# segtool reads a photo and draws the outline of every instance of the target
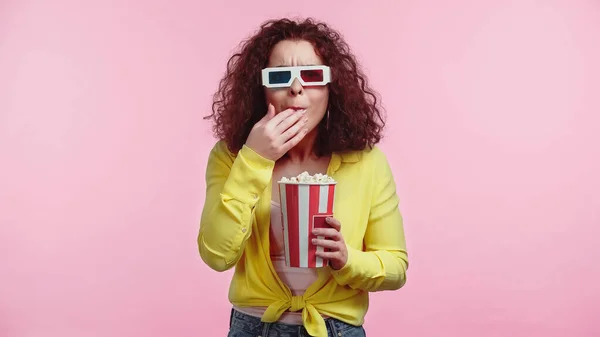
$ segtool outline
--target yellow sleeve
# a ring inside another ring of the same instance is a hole
[[[370,207],[370,215],[364,239],[365,252],[348,246],[348,261],[342,269],[332,271],[334,277],[339,284],[351,286],[351,288],[374,292],[374,291],[393,290],[401,288],[406,283],[406,274],[408,263],[402,215],[399,210],[399,199],[396,192],[396,185],[388,162],[385,156],[378,148],[374,148],[372,153],[373,159],[373,184],[374,191]]]
[[[202,213],[198,238],[199,255],[208,266],[217,271],[224,271],[233,267],[241,257],[246,243],[252,232],[252,224],[256,203],[271,179],[274,162],[261,156],[248,147],[244,146],[235,157],[228,151],[225,143],[221,141],[215,145],[209,156],[206,172],[206,190],[205,201]]]

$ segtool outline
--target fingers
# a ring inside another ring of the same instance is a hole
[[[288,141],[295,136],[300,132],[306,127],[308,121],[307,118],[302,118],[302,119],[296,122],[292,126],[285,130],[281,130],[283,131],[282,137],[281,135],[282,143],[284,143]],[[291,117],[287,119],[291,119]]]
[[[341,241],[342,237],[341,233],[337,230],[333,228],[315,228],[313,231],[313,235],[317,236],[321,236],[329,238],[335,241]]]
[[[339,242],[337,241],[321,239],[312,239],[312,244],[323,247],[327,249],[334,250],[339,250]]]
[[[325,221],[332,227],[330,228],[314,228],[313,230],[313,234],[318,235],[329,237],[340,236],[341,238],[341,224],[338,220],[331,216],[325,218]]]
[[[281,118],[285,118],[271,131],[278,140],[277,143],[281,145],[284,152],[288,151],[300,142],[307,132],[306,127],[308,122],[308,118],[304,116],[303,112],[291,110],[285,110],[269,121],[270,127],[273,127],[272,123],[276,123]]]
[[[276,116],[274,106],[271,104],[269,104],[268,107],[267,112],[254,126],[255,128],[263,126],[266,124]]]
[[[338,231],[342,230],[341,229],[341,223],[336,219],[332,217],[327,217],[326,220],[327,223],[331,226]]]
[[[268,121],[272,119],[276,115],[275,113],[275,109],[273,105],[271,104],[269,104],[268,108],[267,113],[264,118]]]
[[[340,255],[338,251],[318,251],[314,253],[316,254],[315,255],[321,258],[328,260],[333,260],[341,258],[338,256]]]
[[[300,124],[303,125],[309,121],[305,115],[306,110],[300,110],[298,111],[294,111],[287,117],[280,122],[275,128],[276,132],[283,133],[287,130],[294,125]],[[286,140],[292,137],[290,136]]]
[[[269,120],[269,124],[274,127],[275,126],[279,125],[281,122],[298,113],[296,110],[292,109],[286,109],[277,114],[272,118]]]
[[[283,151],[286,152],[288,151],[298,144],[304,137],[307,133],[307,129],[306,128],[302,128],[293,136],[294,137],[286,141],[283,146]]]
[[[273,105],[269,103],[266,115],[257,123],[253,126],[253,130],[249,136],[249,142],[253,143],[255,148],[265,145],[271,149],[263,152],[277,152],[272,158],[279,158],[281,154],[287,152],[301,141],[308,132],[306,128],[308,120],[304,115],[307,110],[301,110],[287,109],[277,114]],[[252,137],[253,134],[258,134],[259,136]],[[260,146],[255,144],[261,143]]]

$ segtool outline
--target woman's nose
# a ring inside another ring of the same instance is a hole
[[[297,79],[296,78],[290,87],[290,94],[294,96],[302,94],[303,90],[303,88],[299,80]]]

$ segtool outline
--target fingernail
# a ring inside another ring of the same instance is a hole
[[[316,239],[313,239],[311,240],[312,244],[316,244]]]
[[[308,118],[304,118],[303,121],[305,123],[309,122],[308,121]]]
[[[329,217],[327,217],[326,219],[326,223],[327,221],[328,223],[332,221],[333,220]]]

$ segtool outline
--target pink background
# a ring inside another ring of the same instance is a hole
[[[600,250],[597,239],[600,222],[600,3],[596,1],[391,1],[368,5],[365,1],[328,2],[324,1],[237,1],[202,5],[203,1],[57,1],[5,0],[0,3],[0,299],[0,337],[135,336],[225,336],[229,314],[227,288],[231,273],[212,272],[200,261],[195,242],[203,200],[205,161],[214,141],[202,116],[209,112],[211,98],[229,56],[241,39],[245,38],[266,18],[288,14],[314,15],[340,29],[357,54],[389,113],[389,126],[383,148],[388,154],[399,185],[411,261],[407,286],[400,291],[374,294],[366,325],[369,336],[520,336],[569,337],[600,336]]]

